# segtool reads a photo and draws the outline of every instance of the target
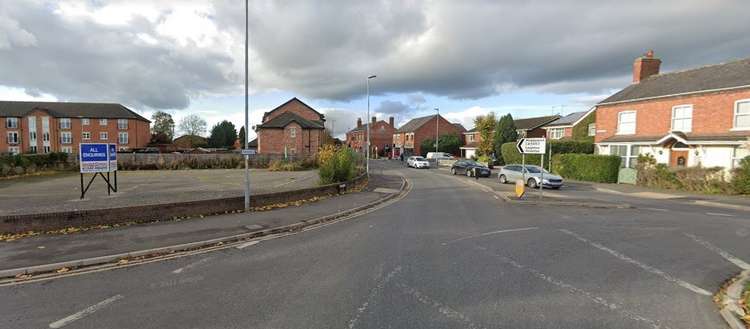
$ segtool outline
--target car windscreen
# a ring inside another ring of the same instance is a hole
[[[543,172],[548,174],[549,172],[545,170],[538,167],[530,166],[526,166],[527,171],[530,173],[539,173],[543,171]]]
[[[426,159],[422,157],[415,157],[414,160],[417,161],[426,161]]]

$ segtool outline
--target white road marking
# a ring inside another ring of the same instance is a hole
[[[722,249],[714,245],[709,242],[702,239],[695,235],[688,233],[683,233],[688,237],[695,241],[696,243],[700,244],[708,249],[717,253],[730,262],[734,264],[744,270],[750,270],[750,264],[736,257]]]
[[[659,208],[655,208],[645,207],[640,209],[655,211],[664,212],[670,211],[667,209]]]
[[[724,213],[707,212],[706,215],[717,216],[730,217],[734,217],[735,215]]]
[[[257,240],[253,241],[251,241],[244,243],[241,244],[235,247],[238,249],[243,249],[257,244],[261,242]]]
[[[464,240],[491,235],[504,233],[515,232],[521,231],[534,230],[538,229],[538,227],[525,227],[527,228],[508,229],[489,232],[483,233],[478,235],[468,236],[452,240],[442,243],[442,245],[447,245],[456,242]]]
[[[609,310],[616,311],[625,317],[632,320],[646,323],[651,327],[655,329],[668,329],[669,327],[625,309],[620,305],[610,302],[605,299],[585,290],[581,289],[543,273],[533,268],[521,264],[510,258],[501,255],[493,254],[498,258],[516,268],[530,273],[537,278],[547,282],[561,289],[568,290],[569,292],[583,296],[595,303],[600,305]]]
[[[375,297],[379,295],[382,291],[386,284],[397,274],[401,271],[401,266],[397,266],[381,280],[370,291],[367,298],[363,304],[357,309],[355,314],[353,318],[351,318],[348,324],[348,328],[351,329],[355,328],[361,316],[367,309],[370,305],[374,305],[375,301]]]
[[[93,313],[109,304],[110,304],[125,297],[119,294],[104,300],[85,309],[69,316],[49,324],[49,328],[60,328],[69,324],[73,322],[81,319]]]
[[[397,286],[405,293],[416,298],[420,302],[435,309],[441,314],[448,318],[463,322],[467,328],[481,328],[471,321],[467,316],[456,310],[440,302],[435,300],[415,289],[402,283],[396,283]]]
[[[186,270],[194,267],[201,264],[206,262],[210,260],[213,257],[207,257],[205,258],[204,258],[189,264],[185,266],[172,271],[173,274],[179,274]]]
[[[713,296],[710,292],[706,290],[672,276],[661,270],[640,262],[621,253],[595,242],[589,240],[571,231],[564,229],[560,229],[561,232],[572,236],[578,240],[606,252],[619,259],[637,266],[642,269],[648,272],[659,276],[668,281],[699,294],[707,296]]]
[[[494,198],[498,200],[500,199],[497,195],[493,195]]]

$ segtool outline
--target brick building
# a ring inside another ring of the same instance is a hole
[[[661,61],[650,52],[636,59],[633,65],[633,83],[596,105],[596,139],[597,153],[618,155],[622,157],[622,167],[635,167],[637,156],[641,154],[651,154],[658,162],[677,167],[702,165],[708,167],[719,166],[729,169],[735,167],[741,158],[750,155],[746,147],[750,134],[750,59],[746,59],[688,70],[663,74],[659,72]]]
[[[440,136],[454,134],[461,137],[461,129],[454,124],[448,121],[444,117],[437,115],[416,118],[411,120],[395,131],[393,135],[394,153],[394,157],[398,157],[401,153],[406,156],[422,154],[421,144],[424,140],[429,139],[435,140],[437,131]],[[424,150],[425,153],[431,150]]]
[[[546,136],[546,131],[542,128],[556,120],[560,119],[560,115],[553,115],[551,116],[547,116],[537,117],[518,119],[514,119],[514,124],[519,138],[538,138]]]
[[[0,136],[5,137],[0,144],[0,153],[39,153],[62,152],[77,154],[79,143],[116,143],[121,151],[144,147],[150,142],[150,121],[120,104],[100,103],[35,102],[13,101],[0,101]]]
[[[563,139],[572,139],[593,141],[596,132],[594,107],[588,111],[574,112],[560,118],[540,128],[546,131],[546,138],[556,140]],[[574,134],[574,132],[579,132],[578,134]]]
[[[321,145],[324,137],[325,116],[295,97],[263,115],[262,123],[255,128],[257,133],[257,153],[262,154],[297,155],[306,156],[316,153]]]
[[[346,142],[348,146],[359,152],[364,152],[367,138],[367,129],[370,129],[370,138],[372,147],[371,154],[377,154],[381,156],[389,154],[392,148],[392,137],[396,130],[394,124],[394,118],[390,116],[388,122],[383,120],[377,121],[376,117],[372,117],[371,123],[367,124],[362,124],[361,118],[357,118],[357,126],[346,133]]]

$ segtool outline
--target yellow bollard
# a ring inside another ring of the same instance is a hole
[[[515,184],[515,193],[516,195],[519,199],[523,197],[525,193],[525,185],[523,181],[519,180],[517,180]]]

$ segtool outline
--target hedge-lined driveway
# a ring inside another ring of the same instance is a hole
[[[52,176],[40,176],[6,180],[0,180],[0,215],[22,214],[80,209],[92,209],[173,202],[188,201],[243,195],[244,171],[236,169],[208,169],[196,170],[122,171],[118,173],[119,192],[107,197],[106,183],[98,176],[86,194],[86,199],[80,201],[80,178],[78,174],[69,173]],[[297,189],[316,186],[319,180],[317,170],[289,172],[272,172],[262,169],[251,169],[251,189],[254,194]],[[85,184],[91,176],[87,173]]]

